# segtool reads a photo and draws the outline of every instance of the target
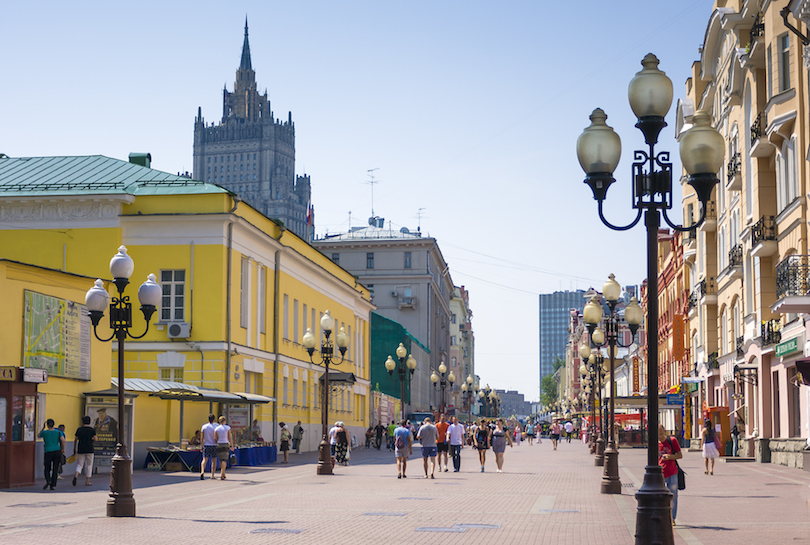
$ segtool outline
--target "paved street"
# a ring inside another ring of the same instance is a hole
[[[634,493],[643,474],[645,451],[624,449],[620,452],[622,496],[599,495],[600,468],[594,467],[586,445],[562,443],[555,453],[548,439],[539,445],[507,449],[504,474],[497,474],[491,451],[486,473],[481,474],[473,450],[464,448],[461,473],[438,473],[435,480],[424,480],[421,462],[409,464],[407,479],[398,480],[391,452],[355,450],[351,467],[337,467],[335,477],[315,476],[315,454],[293,455],[291,464],[230,470],[227,481],[200,481],[197,474],[137,471],[134,478],[138,517],[131,519],[112,519],[105,516],[108,479],[98,475],[92,487],[72,486],[68,477],[53,492],[41,491],[43,480],[35,488],[0,492],[0,542],[20,544],[170,543],[235,541],[240,544],[276,542],[301,544],[310,543],[460,543],[631,544],[635,521]],[[688,474],[687,490],[681,493],[676,544],[810,543],[809,491],[810,473],[778,466],[749,463],[717,463],[714,476],[704,476],[699,452],[688,452],[681,465]]]

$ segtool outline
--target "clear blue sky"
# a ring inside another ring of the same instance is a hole
[[[537,294],[559,290],[598,287],[612,271],[621,284],[639,284],[647,274],[643,227],[617,234],[602,226],[575,155],[575,143],[594,107],[603,107],[623,141],[623,155],[605,212],[617,224],[631,219],[629,176],[632,150],[645,146],[627,102],[627,87],[645,53],[655,52],[681,98],[713,7],[711,1],[587,0],[578,2],[526,1],[369,1],[145,2],[13,2],[5,5],[0,23],[3,83],[0,152],[13,156],[102,155],[124,159],[133,151],[152,153],[154,168],[174,172],[192,169],[193,118],[200,106],[208,123],[221,118],[223,85],[231,90],[241,53],[245,15],[249,18],[252,61],[260,89],[266,88],[277,119],[292,111],[296,129],[297,173],[311,174],[318,235],[338,231],[364,224],[372,211],[367,171],[375,168],[374,211],[396,227],[416,228],[420,208],[422,231],[438,239],[455,283],[470,290],[478,374],[493,387],[516,389],[535,400],[538,390]],[[671,151],[678,170],[674,103],[660,147]],[[677,202],[673,219],[682,217]]]

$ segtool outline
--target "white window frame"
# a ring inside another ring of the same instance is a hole
[[[185,287],[186,269],[166,269],[160,271],[160,281],[162,293],[161,301],[160,322],[180,322],[185,321],[185,304],[186,300]],[[175,280],[178,272],[183,272],[183,280]],[[163,280],[166,273],[170,274],[171,280]],[[177,294],[177,287],[182,286],[180,295]],[[180,298],[181,305],[178,307],[178,298]]]

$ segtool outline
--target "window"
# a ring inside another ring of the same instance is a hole
[[[366,257],[367,261],[366,264],[366,268],[369,269],[374,269],[374,254],[373,252],[369,252]]]
[[[247,258],[242,258],[241,263],[240,299],[240,327],[247,328],[248,323],[248,307],[249,285],[249,262]]]
[[[177,382],[182,383],[184,376],[184,368],[162,368],[160,371],[160,376],[163,381]]]
[[[456,324],[457,322],[457,317],[455,313],[451,313],[451,324]]]
[[[405,252],[404,255],[404,268],[409,270],[412,266],[411,252]]]
[[[283,338],[289,340],[289,299],[287,293],[283,297]]]
[[[258,314],[259,329],[260,333],[265,334],[266,332],[266,322],[265,318],[266,306],[266,268],[260,266],[258,269]]]
[[[456,336],[455,335],[451,335],[450,340],[450,344],[451,346],[455,346],[457,344],[456,340]]]
[[[373,300],[374,296],[374,285],[372,284],[368,284],[366,287],[368,288],[371,300]]]
[[[339,253],[332,253],[331,259],[335,264],[339,264]]]
[[[293,304],[293,341],[297,343],[301,342],[298,329],[299,325],[299,303],[297,299],[294,299]]]
[[[769,99],[773,94],[773,73],[772,56],[771,45],[769,45],[766,50],[766,63],[767,85],[767,95]]]
[[[161,282],[162,294],[160,319],[163,321],[184,321],[184,304],[185,270],[161,270]]]
[[[778,38],[779,60],[779,91],[782,92],[790,89],[790,59],[789,38],[789,34],[787,32]]]
[[[306,332],[308,327],[308,308],[306,304],[304,304],[302,310],[303,323],[302,326],[302,331]]]
[[[302,406],[306,408],[308,405],[308,385],[307,380],[308,376],[308,372],[304,370],[303,377],[302,400]]]
[[[288,377],[284,376],[286,377],[283,377],[283,391],[282,395],[283,401],[283,405],[287,406],[288,402]]]
[[[298,405],[298,379],[294,377],[293,380],[293,405],[296,406]]]

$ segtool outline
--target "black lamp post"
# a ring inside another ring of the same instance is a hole
[[[132,461],[127,452],[125,432],[125,412],[124,363],[125,341],[127,337],[134,339],[142,338],[148,332],[150,319],[156,310],[161,298],[161,289],[154,274],[149,274],[147,280],[139,287],[138,296],[146,325],[144,333],[138,336],[132,335],[129,331],[132,326],[132,307],[128,297],[123,293],[134,270],[134,262],[127,252],[126,247],[122,245],[110,262],[110,268],[118,293],[118,297],[113,297],[111,305],[102,280],[97,279],[93,287],[86,294],[85,300],[93,326],[94,334],[99,341],[106,342],[116,339],[118,356],[118,423],[116,453],[111,463],[110,497],[107,501],[107,517],[134,517],[136,513],[136,506],[132,489]],[[98,336],[97,327],[109,303],[110,313],[110,326],[113,334],[105,340]]]
[[[692,116],[693,127],[680,136],[680,156],[684,168],[689,175],[688,182],[701,204],[701,216],[697,223],[684,228],[673,224],[665,212],[672,207],[672,169],[668,151],[656,153],[655,148],[661,130],[666,126],[665,117],[671,106],[673,91],[671,80],[657,68],[659,60],[649,53],[642,61],[643,68],[629,83],[629,99],[631,107],[638,119],[636,126],[644,135],[649,151],[635,150],[632,171],[633,208],[638,210],[637,218],[627,226],[619,227],[610,224],[603,215],[603,204],[609,186],[615,181],[613,173],[620,159],[621,149],[620,137],[605,123],[607,117],[602,109],[595,109],[590,118],[592,123],[577,140],[578,159],[586,175],[585,183],[589,185],[598,204],[598,213],[603,223],[613,230],[627,230],[636,225],[644,214],[647,233],[648,326],[647,330],[648,396],[648,427],[651,439],[658,429],[658,254],[657,237],[661,213],[669,226],[679,231],[695,229],[704,221],[708,202],[724,160],[724,139],[711,125],[709,113],[698,111]],[[657,443],[649,441],[644,481],[637,494],[636,544],[658,543],[668,545],[673,543],[670,503],[672,496],[665,484],[658,460]]]
[[[592,298],[585,306],[583,314],[592,342],[599,347],[603,346],[606,338],[609,349],[609,353],[607,362],[610,374],[609,381],[609,394],[610,398],[607,435],[608,441],[605,451],[604,472],[601,488],[601,492],[607,494],[621,494],[621,484],[618,472],[618,451],[616,447],[615,428],[615,378],[614,371],[617,346],[624,348],[629,347],[632,343],[625,345],[619,341],[619,317],[616,308],[622,289],[611,273],[608,280],[603,287],[603,293],[608,303],[610,313],[605,318],[605,324],[606,334],[602,333],[597,327],[602,318],[602,307],[599,303],[597,297]],[[634,338],[643,317],[643,312],[634,296],[625,311],[625,319]]]
[[[323,365],[325,369],[323,377],[322,398],[322,440],[319,445],[319,459],[316,474],[321,475],[333,475],[333,468],[330,447],[328,439],[328,423],[330,390],[329,381],[329,367],[333,360],[334,348],[330,338],[334,324],[334,320],[331,316],[327,309],[319,322],[325,338],[320,345],[321,363],[314,362],[313,357],[317,340],[309,327],[303,337],[303,344],[308,353],[312,364]],[[341,360],[335,363],[339,364],[343,362],[348,346],[348,336],[342,326],[336,337],[336,343],[341,356]]]
[[[397,369],[397,375],[401,388],[401,420],[405,420],[405,388],[406,380],[409,384],[417,367],[417,363],[412,355],[407,354],[407,350],[401,342],[395,352],[399,360],[399,367],[389,354],[385,364],[386,369],[391,377],[393,377],[394,370]]]
[[[472,385],[474,381],[472,375],[468,375],[466,381],[462,383],[461,389],[465,405],[467,406],[469,418],[469,422],[473,421],[472,420],[472,407],[474,399],[474,394]]]
[[[444,362],[441,362],[438,369],[440,374],[437,374],[434,370],[432,373],[430,379],[433,384],[434,390],[436,389],[437,385],[441,387],[441,394],[440,413],[445,413],[445,403],[446,405],[445,391],[449,383],[451,389],[456,378],[452,371],[450,373],[446,378],[445,375],[447,372],[447,368]]]

